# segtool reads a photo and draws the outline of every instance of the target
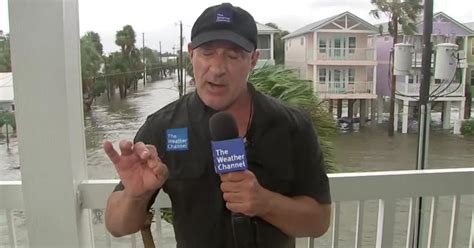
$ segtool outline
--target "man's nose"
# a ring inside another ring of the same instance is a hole
[[[224,75],[226,71],[226,64],[225,59],[222,58],[222,56],[215,56],[212,61],[210,66],[210,70],[215,77],[219,77]]]

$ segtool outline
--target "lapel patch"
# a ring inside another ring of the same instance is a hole
[[[167,141],[166,146],[166,151],[185,151],[189,149],[188,146],[188,130],[185,126],[185,128],[179,128],[167,129],[166,132],[166,137]]]

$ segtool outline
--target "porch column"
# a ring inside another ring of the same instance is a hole
[[[375,126],[377,122],[376,123],[376,118],[377,104],[376,99],[371,99],[370,102],[370,113],[371,125]]]
[[[463,98],[463,100],[459,102],[459,106],[460,104],[458,119],[460,120],[464,120],[465,105],[465,101]]]
[[[90,216],[88,210],[82,210],[80,203],[80,193],[77,189],[78,184],[87,179],[86,156],[82,102],[82,95],[78,7],[77,0],[9,0],[9,7],[11,39],[11,54],[15,99],[17,107],[16,118],[18,126],[19,150],[22,180],[22,191],[27,218],[26,225],[29,247],[94,247]]]
[[[333,101],[334,100],[330,99],[328,101],[328,110],[332,117],[333,113]]]
[[[409,102],[408,100],[404,100],[403,103],[402,121],[402,133],[407,133],[408,129],[408,125],[409,107]]]
[[[397,100],[398,99],[395,99],[395,103],[394,108],[395,106],[394,113],[394,131],[398,131],[398,126],[399,110],[399,104]]]
[[[366,122],[367,114],[367,107],[366,100],[364,99],[360,99],[360,125],[361,127],[365,126]]]
[[[348,118],[353,118],[354,114],[354,101],[353,99],[349,99],[348,102]]]
[[[338,99],[337,102],[337,117],[338,119],[342,117],[342,99]]]
[[[384,103],[384,101],[382,96],[378,96],[377,101],[377,123],[380,124],[383,122],[383,115],[384,107],[383,109]]]
[[[450,129],[451,111],[451,103],[450,101],[446,101],[444,102],[443,103],[443,109],[442,111],[443,115],[442,121],[443,129]],[[461,111],[460,114],[461,116]]]

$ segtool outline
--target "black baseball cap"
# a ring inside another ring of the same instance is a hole
[[[198,18],[194,24],[191,33],[191,43],[193,48],[196,48],[205,43],[216,40],[224,40],[229,41],[241,47],[246,51],[251,52],[257,48],[257,27],[254,18],[246,11],[229,3],[224,3],[207,8]]]

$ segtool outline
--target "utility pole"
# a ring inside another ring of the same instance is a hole
[[[145,35],[143,31],[142,36],[142,52],[144,67],[144,75],[143,82],[144,86],[146,84],[147,74],[147,69],[145,53]]]
[[[159,41],[159,74],[160,78],[164,78],[163,75],[164,74],[165,74],[167,73],[163,71],[162,60],[162,54],[161,45],[161,41]]]
[[[182,52],[183,44],[182,25],[182,21],[180,21],[180,40],[179,59],[179,64],[178,71],[180,71],[179,82],[179,95],[180,97],[183,96],[183,58],[183,50]]]
[[[429,101],[431,78],[431,71],[432,45],[431,38],[433,26],[433,0],[425,0],[424,5],[423,41],[424,45],[422,61],[422,79],[420,87],[420,94],[419,107],[420,111],[419,118],[419,135],[417,157],[417,170],[422,170],[426,168],[428,157],[429,133],[431,110],[431,104]],[[417,203],[416,219],[414,228],[415,232],[413,242],[413,247],[415,248],[420,247],[422,219],[422,197],[419,197]]]

